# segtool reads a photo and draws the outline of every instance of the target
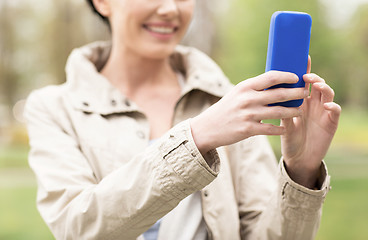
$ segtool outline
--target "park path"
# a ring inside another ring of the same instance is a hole
[[[27,187],[36,187],[36,180],[34,175],[32,171],[28,168],[3,168],[1,169],[0,170],[0,189],[3,188],[8,188]]]

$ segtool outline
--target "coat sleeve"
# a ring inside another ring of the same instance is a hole
[[[134,239],[144,232],[159,219],[171,210],[184,198],[194,192],[201,189],[216,178],[219,161],[216,150],[210,153],[215,163],[210,169],[196,147],[191,134],[189,122],[185,121],[172,128],[168,133],[133,159],[98,182],[75,137],[66,129],[54,113],[62,111],[58,109],[51,109],[44,97],[36,92],[28,98],[25,113],[30,141],[31,150],[29,156],[29,163],[36,176],[38,184],[37,206],[43,218],[57,239]]]
[[[308,189],[296,183],[287,175],[282,158],[278,165],[267,139],[265,136],[257,136],[247,140],[240,144],[240,154],[243,159],[239,164],[237,170],[240,171],[236,186],[241,227],[241,239],[248,239],[273,240],[309,240],[314,239],[318,229],[320,221],[323,203],[326,195],[329,190],[329,178],[325,164],[321,165],[320,174],[321,189],[315,190]]]

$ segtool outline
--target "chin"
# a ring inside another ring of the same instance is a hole
[[[148,46],[144,48],[142,48],[138,51],[142,54],[141,55],[147,58],[160,60],[163,59],[170,57],[174,52],[177,45],[178,44],[158,44],[160,45],[154,44],[154,46]]]

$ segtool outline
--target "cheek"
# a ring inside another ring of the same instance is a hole
[[[131,2],[126,0],[121,0],[113,6],[114,8],[112,11],[112,24],[116,25],[115,27],[116,29],[124,32],[128,31],[128,32],[133,30],[135,28],[142,22],[143,22],[144,16],[144,10],[142,6],[133,1],[129,4],[127,3]]]
[[[120,39],[124,39],[124,41],[130,40],[131,39],[132,41],[136,41],[136,39],[139,35],[141,30],[140,26],[140,22],[138,20],[136,15],[132,14],[128,13],[130,14],[126,14],[116,17],[114,20],[114,26],[112,26],[114,31],[113,35],[117,35]]]
[[[187,28],[189,25],[192,19],[194,10],[194,3],[190,1],[187,2],[189,3],[184,3],[181,7],[180,9],[181,21],[183,25]]]

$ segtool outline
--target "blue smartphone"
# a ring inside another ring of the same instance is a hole
[[[266,72],[272,70],[291,72],[297,74],[299,78],[299,82],[295,84],[282,84],[276,85],[270,88],[290,88],[305,87],[305,83],[303,77],[307,70],[310,41],[312,23],[312,19],[309,14],[300,12],[284,11],[278,11],[272,15],[269,33],[268,49],[267,53]],[[270,104],[270,106],[299,107],[303,103],[303,99],[293,100],[285,102]]]

